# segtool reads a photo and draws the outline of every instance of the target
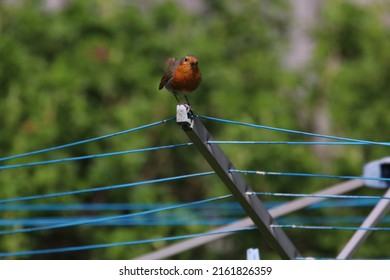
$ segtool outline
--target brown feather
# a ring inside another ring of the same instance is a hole
[[[178,60],[175,58],[169,58],[165,61],[168,63],[168,67],[163,76],[160,82],[159,86],[159,90],[161,90],[169,81],[172,78],[179,60]]]

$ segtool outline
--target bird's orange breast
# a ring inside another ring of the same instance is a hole
[[[187,93],[194,91],[199,85],[201,80],[201,76],[200,71],[196,68],[198,67],[193,67],[186,65],[178,65],[174,72],[172,79],[170,82],[170,88],[179,93],[182,92],[189,92]]]

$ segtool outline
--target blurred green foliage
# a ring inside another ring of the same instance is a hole
[[[23,5],[0,5],[0,157],[13,155],[95,137],[172,117],[175,113],[175,99],[164,90],[159,93],[158,84],[165,67],[165,57],[193,54],[199,57],[203,80],[199,89],[191,97],[193,109],[198,114],[292,129],[316,131],[314,120],[320,109],[329,113],[331,125],[329,133],[368,140],[388,141],[390,119],[386,117],[390,84],[390,47],[389,28],[383,24],[388,6],[359,6],[343,1],[327,1],[312,33],[317,42],[314,58],[306,68],[299,71],[286,70],[282,63],[287,50],[290,9],[284,1],[206,1],[203,12],[192,11],[170,1],[145,6],[119,1],[72,1],[59,11],[45,11],[39,1],[25,1]],[[147,153],[0,171],[0,198],[9,198],[133,182],[209,170],[201,156],[191,147]],[[303,146],[229,146],[222,147],[239,169],[315,173],[328,172],[341,175],[359,175],[365,162],[387,155],[387,149],[376,147],[324,147],[323,151]],[[212,228],[204,225],[175,227],[169,225],[154,227],[80,227],[0,236],[0,251],[16,251],[129,241],[201,232]],[[44,203],[82,203],[169,202],[192,201],[227,194],[225,187],[215,177],[204,177],[149,186],[38,201]],[[11,161],[19,163],[94,154],[186,142],[187,138],[176,124],[170,123],[151,129],[36,156]],[[247,247],[262,247],[262,258],[279,258],[255,232],[239,234],[174,257],[185,259],[243,259]],[[291,231],[287,233],[304,255],[334,257],[351,235],[351,232]],[[282,177],[262,178],[246,176],[247,181],[258,191],[311,192],[337,182],[333,180]],[[30,257],[41,259],[121,259],[132,258],[164,246],[169,243],[151,244]],[[309,140],[299,136],[206,122],[205,124],[217,140]],[[388,257],[388,250],[378,242],[386,240],[385,232],[372,235],[356,256],[361,257]],[[57,213],[12,211],[2,211],[0,216],[6,219],[55,215],[66,216],[87,214],[76,212]],[[303,215],[336,216],[366,215],[370,209],[350,210],[331,209],[299,213]],[[364,190],[362,194],[381,194],[376,191]]]

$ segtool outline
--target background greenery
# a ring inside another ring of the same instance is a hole
[[[190,53],[198,56],[203,77],[201,86],[191,98],[194,111],[198,114],[292,129],[318,132],[318,119],[329,122],[326,133],[365,140],[388,141],[390,119],[388,115],[390,80],[390,27],[385,25],[389,4],[359,6],[346,1],[326,0],[316,26],[310,27],[316,44],[314,57],[304,69],[292,71],[283,67],[283,58],[288,50],[288,32],[290,25],[291,9],[285,1],[205,1],[205,9],[200,14],[169,1],[145,6],[115,1],[72,1],[62,9],[48,12],[39,1],[26,1],[20,5],[0,5],[0,157],[13,155],[99,136],[175,116],[175,99],[164,90],[160,92],[157,87],[165,67],[164,58],[172,56],[180,57]],[[0,198],[8,198],[103,186],[199,172],[209,170],[194,148],[181,149],[52,165],[0,171]],[[226,152],[240,169],[348,175],[360,175],[364,163],[388,155],[387,148],[365,146],[312,148],[305,146],[223,146]],[[153,227],[82,227],[0,236],[0,251],[4,252],[128,241],[202,232],[213,228],[205,225],[167,226]],[[212,177],[186,180],[151,186],[38,201],[44,203],[70,203],[173,202],[193,201],[226,194],[227,190],[217,179]],[[174,122],[149,130],[31,157],[27,161],[36,161],[187,142],[187,138]],[[260,247],[263,258],[279,258],[255,232],[238,234],[176,256],[180,259],[244,259],[246,247]],[[308,231],[292,230],[287,232],[304,256],[334,257],[353,232],[337,231]],[[266,178],[246,177],[256,191],[311,192],[338,182],[333,180],[279,177]],[[170,243],[161,243],[28,257],[42,259],[119,259],[132,258]],[[204,121],[209,130],[218,140],[314,140],[296,136],[220,124]],[[374,232],[355,257],[368,258],[390,257],[386,248],[390,236],[384,232]],[[342,209],[299,211],[298,216],[346,217],[367,214],[370,209]],[[86,214],[77,212],[56,213],[12,211],[0,211],[3,219],[57,215],[68,216]],[[380,191],[365,189],[358,193],[381,195]],[[5,164],[27,162],[21,158]]]

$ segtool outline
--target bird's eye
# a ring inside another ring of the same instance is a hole
[[[186,56],[184,59],[184,62],[187,62],[188,60],[188,58]]]

